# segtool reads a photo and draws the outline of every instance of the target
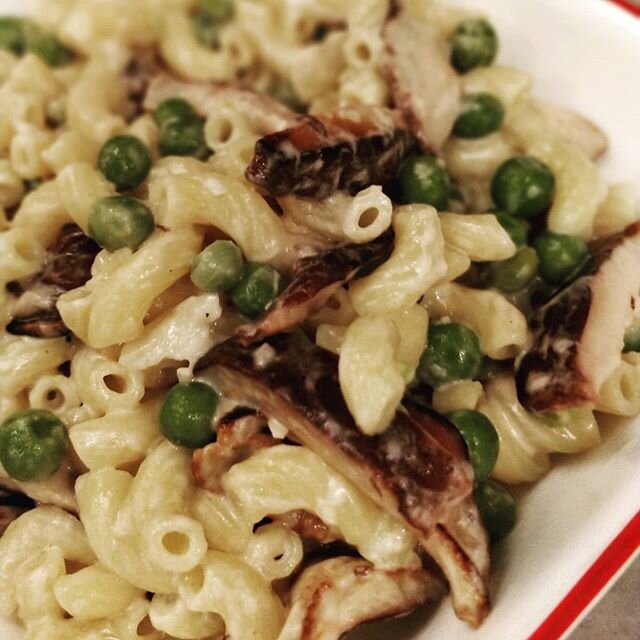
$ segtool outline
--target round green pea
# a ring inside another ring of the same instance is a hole
[[[492,543],[500,540],[506,536],[513,527],[516,521],[516,508],[515,501],[511,495],[503,486],[492,480],[487,480],[475,488],[474,496],[481,518]]]
[[[18,18],[10,17],[0,17],[0,49],[9,51],[17,55],[21,55],[24,51],[25,45],[24,21]]]
[[[8,417],[0,426],[0,462],[10,476],[20,481],[39,481],[48,478],[60,467],[68,449],[68,439],[64,424],[53,414],[45,410],[30,409],[16,413]]]
[[[220,22],[224,22],[230,20],[234,14],[234,0],[199,0],[198,5],[199,10]]]
[[[481,369],[484,357],[476,334],[466,326],[456,323],[449,323],[429,326],[427,345],[421,357],[417,371],[417,376],[420,381],[434,387],[457,380],[476,378]]]
[[[115,184],[116,188],[120,190],[134,189],[143,183],[149,174],[153,163],[150,150],[143,142],[134,136],[128,135],[118,135],[110,139],[103,145],[98,158],[98,168],[109,181]]]
[[[244,264],[241,252],[234,242],[220,240],[214,242],[193,259],[191,274],[191,280],[199,289],[209,292],[224,292],[236,286],[242,277]]]
[[[551,284],[560,284],[578,272],[589,258],[589,251],[586,243],[581,238],[564,234],[560,234],[549,231],[545,231],[535,238],[534,244],[540,263],[539,269],[542,277]]]
[[[517,156],[506,161],[497,170],[492,180],[491,189],[493,200],[500,209],[511,215],[527,218],[535,217],[545,212],[552,202],[555,189],[555,178],[548,166],[535,158],[528,156]]]
[[[211,49],[215,49],[219,48],[220,42],[220,34],[223,23],[209,14],[203,11],[198,11],[193,14],[191,18],[194,31],[199,42],[204,46]]]
[[[88,228],[89,234],[100,246],[110,251],[114,251],[126,247],[134,250],[153,232],[155,225],[153,214],[144,203],[134,198],[126,196],[113,196],[100,199],[90,212]]]
[[[499,452],[499,439],[495,428],[489,419],[480,412],[472,410],[460,410],[450,412],[444,415],[456,426],[467,446],[474,471],[475,481],[480,482],[486,479],[494,468]]]
[[[509,235],[514,244],[518,247],[525,246],[527,242],[530,226],[526,220],[512,216],[503,212],[498,211],[494,213],[498,222]]]
[[[166,395],[159,415],[160,431],[169,441],[179,446],[190,448],[199,448],[215,440],[216,436],[212,424],[219,400],[217,392],[209,385],[199,382],[177,384]]]
[[[533,280],[537,273],[539,261],[535,250],[530,247],[521,247],[512,258],[503,261],[492,263],[489,268],[489,278],[491,285],[503,292],[508,293],[514,293],[523,289]]]
[[[463,100],[461,112],[454,125],[453,131],[456,136],[466,138],[479,138],[494,132],[501,127],[504,119],[504,108],[500,100],[490,93],[479,93],[468,96]]]
[[[243,314],[253,319],[261,315],[282,290],[283,284],[281,275],[274,269],[268,265],[260,263],[250,262],[245,265],[244,272],[239,282],[231,291],[231,299],[236,308]]]
[[[640,352],[640,325],[632,325],[626,332],[624,338],[624,346],[623,351],[624,353],[633,352]]]
[[[485,19],[468,19],[458,24],[451,39],[451,63],[460,73],[465,73],[476,67],[490,65],[495,59],[498,49],[498,37],[493,27]]]
[[[443,164],[437,157],[428,155],[414,155],[407,158],[401,166],[398,177],[402,199],[406,202],[428,204],[439,210],[447,209],[451,192],[451,183]]]
[[[202,120],[197,118],[189,118],[172,120],[164,123],[161,127],[158,144],[159,151],[161,156],[192,156],[203,160],[211,154],[206,144],[204,136],[204,124]]]
[[[74,53],[60,42],[53,34],[42,29],[33,23],[24,22],[25,51],[33,53],[37,55],[51,67],[58,67],[70,63],[74,58]]]
[[[169,122],[177,120],[183,120],[198,119],[198,114],[192,105],[187,101],[181,98],[169,98],[158,105],[154,112],[154,118],[157,124],[161,127]]]

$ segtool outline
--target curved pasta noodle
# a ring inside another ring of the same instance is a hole
[[[57,507],[43,506],[26,513],[10,525],[0,539],[0,578],[4,586],[0,593],[0,610],[5,616],[13,613],[17,606],[15,587],[15,576],[20,567],[39,553],[44,548],[58,548],[64,559],[87,565],[95,563],[95,557],[81,523],[75,517]]]
[[[541,417],[527,412],[518,402],[514,380],[511,375],[501,375],[484,385],[484,396],[476,408],[489,418],[497,430],[500,442],[500,452],[492,475],[499,480],[511,484],[534,481],[541,477],[550,468],[549,453],[576,453],[597,445],[600,441],[598,426],[591,411],[584,409],[571,410]]]
[[[26,337],[16,337],[14,338],[6,338],[0,345],[0,391],[3,396],[14,396],[27,387],[33,386],[41,375],[55,372],[58,366],[70,359],[74,348],[63,338],[59,339],[47,340],[45,344],[39,339]]]
[[[506,260],[516,254],[516,247],[508,234],[498,221],[494,214],[466,214],[444,213],[439,216],[443,236],[447,246],[466,256],[473,262]]]
[[[155,299],[191,270],[191,262],[201,247],[201,237],[197,232],[187,229],[179,229],[174,231],[164,232],[158,231],[134,253],[127,249],[120,249],[112,254],[96,268],[94,263],[94,277],[85,285],[62,295],[58,302],[58,309],[66,325],[87,344],[95,348],[102,348],[132,340],[140,336],[143,330],[145,316]],[[135,299],[130,295],[133,287],[136,292]]]
[[[144,596],[143,592],[125,581],[125,580],[98,563],[79,570],[75,573],[58,577],[53,584],[53,592],[60,607],[76,619],[87,620],[115,617],[129,606],[136,598]]]
[[[179,586],[179,593],[190,609],[197,611],[218,613],[225,622],[227,636],[234,638],[254,637],[263,640],[276,640],[284,620],[284,609],[280,601],[269,585],[259,574],[237,557],[217,551],[209,551],[201,564],[188,574]]]
[[[616,369],[604,382],[599,391],[596,409],[603,412],[623,416],[636,416],[640,411],[640,353],[632,352],[622,355],[622,360]]]
[[[168,10],[163,17],[163,26],[160,47],[163,56],[169,67],[179,75],[194,80],[229,80],[233,77],[234,66],[228,56],[223,52],[209,50],[198,42],[187,15],[181,11],[173,10]]]
[[[211,172],[194,175],[152,175],[149,187],[151,204],[156,214],[157,223],[166,228],[177,230],[197,224],[215,226],[232,238],[239,246],[248,260],[269,261],[290,245],[290,238],[284,229],[281,220],[260,195],[245,182]]]
[[[316,514],[327,524],[335,528],[347,542],[355,546],[363,556],[378,566],[388,568],[415,565],[416,557],[413,551],[415,540],[409,532],[390,518],[346,480],[329,468],[317,455],[305,448],[285,445],[278,445],[261,451],[247,460],[233,466],[223,478],[222,483],[226,493],[238,502],[244,505],[253,522],[258,522],[268,514],[275,515],[297,509],[305,509]],[[290,478],[297,478],[293,484]]]
[[[83,70],[78,80],[70,89],[67,101],[67,124],[88,139],[98,144],[102,144],[109,138],[125,129],[125,122],[122,116],[117,114],[117,109],[124,101],[123,85],[119,81],[118,75],[126,59],[125,52],[113,48],[108,51],[97,51]]]
[[[339,371],[339,380],[342,393],[350,412],[359,428],[368,435],[374,435],[384,430],[390,423],[404,395],[405,385],[404,379],[395,360],[395,356],[400,342],[400,334],[397,327],[390,318],[380,317],[369,317],[356,320],[347,330],[340,348]]]
[[[89,470],[94,470],[107,467],[119,468],[143,459],[160,439],[158,428],[159,401],[144,402],[139,407],[110,409],[105,416],[83,421],[70,428],[69,436],[77,455]]]
[[[392,223],[396,234],[395,246],[390,258],[371,274],[351,284],[349,291],[351,302],[359,315],[379,315],[409,308],[418,301],[426,291],[446,274],[446,264],[444,258],[444,243],[437,212],[431,206],[409,205],[397,209]]]
[[[351,197],[343,192],[339,192],[324,200],[318,202],[291,197],[281,198],[279,202],[287,216],[297,223],[334,240],[358,243],[366,243],[378,237],[391,226],[393,205],[390,199],[382,190],[381,186],[371,186]]]
[[[201,524],[184,514],[186,496],[190,489],[189,459],[186,453],[166,442],[156,448],[143,462],[135,478],[126,472],[108,468],[92,471],[79,478],[76,485],[80,515],[92,547],[103,564],[135,586],[145,590],[165,594],[176,593],[176,569],[195,567],[203,558],[207,548]]]
[[[478,336],[482,351],[494,359],[499,360],[513,358],[527,348],[530,342],[530,337],[527,320],[519,309],[505,299],[503,295],[496,291],[471,289],[455,283],[447,283],[430,290],[423,301],[433,321],[446,318],[469,326]]]
[[[149,611],[149,618],[155,629],[177,638],[187,639],[216,638],[224,637],[225,623],[217,613],[193,611],[188,608],[184,600],[179,595],[171,595],[155,594],[152,599]]]

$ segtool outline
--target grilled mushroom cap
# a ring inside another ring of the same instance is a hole
[[[246,172],[247,179],[262,190],[275,197],[291,195],[317,200],[325,199],[340,189],[354,193],[373,184],[386,184],[395,179],[402,160],[415,146],[415,138],[405,127],[397,113],[380,107],[366,107],[362,106],[323,116],[302,116],[296,126],[262,137],[256,144],[255,154]]]
[[[339,387],[337,357],[292,334],[283,334],[245,348],[236,338],[215,347],[197,364],[226,396],[250,403],[266,415],[286,425],[295,438],[315,452],[329,465],[347,478],[389,514],[403,522],[440,564],[454,590],[454,606],[459,616],[476,627],[488,612],[489,603],[485,580],[488,567],[487,538],[474,506],[469,500],[473,479],[465,448],[458,433],[447,421],[436,415],[410,408],[399,410],[388,430],[376,436],[366,436],[357,427],[347,408]],[[460,527],[460,516],[475,512],[475,518],[468,518],[468,528]]]
[[[305,569],[293,588],[290,611],[278,640],[339,640],[349,631],[364,623],[392,616],[405,614],[428,601],[437,599],[444,593],[443,585],[435,576],[424,570],[408,570],[388,571],[376,570],[368,561],[347,557],[338,557],[320,562]]]
[[[63,226],[57,239],[48,252],[43,273],[27,284],[16,305],[13,318],[6,328],[9,333],[40,338],[53,338],[67,335],[69,331],[63,322],[56,308],[57,299],[64,292],[84,285],[91,278],[91,268],[100,247],[75,224],[68,224]]]
[[[558,410],[577,407],[591,407],[596,403],[601,385],[618,365],[623,347],[626,325],[637,304],[640,291],[640,223],[634,223],[623,232],[594,247],[591,261],[583,273],[534,314],[530,322],[534,335],[533,345],[520,362],[516,377],[519,400],[526,409],[537,411]]]

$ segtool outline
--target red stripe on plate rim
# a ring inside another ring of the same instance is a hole
[[[640,547],[640,510],[596,560],[558,605],[529,638],[529,640],[559,640],[614,577],[618,572]]]
[[[637,16],[640,16],[640,6],[631,2],[627,0],[610,0],[615,4],[629,11]]]

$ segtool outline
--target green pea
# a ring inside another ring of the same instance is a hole
[[[626,332],[624,338],[624,346],[623,351],[624,353],[633,352],[640,352],[640,325],[632,325]]]
[[[492,180],[491,191],[493,199],[497,206],[508,214],[526,218],[538,216],[547,210],[553,199],[555,188],[555,178],[548,166],[535,158],[527,156],[517,156],[503,163],[498,169]]]
[[[67,452],[68,446],[67,432],[64,425],[54,414],[44,410],[31,409],[16,413],[8,417],[0,426],[0,461],[8,474],[19,481],[39,481],[50,477],[60,466]]]
[[[237,285],[243,274],[243,260],[242,255],[237,245],[230,241],[219,240],[214,242],[193,259],[191,274],[191,280],[199,289],[210,292],[222,292],[227,291]]]
[[[198,448],[216,440],[216,436],[212,424],[219,400],[217,392],[209,385],[199,382],[177,384],[166,395],[159,415],[160,431],[169,441],[179,446],[190,448]]]
[[[451,63],[460,73],[465,73],[476,67],[490,65],[495,59],[498,49],[498,37],[493,27],[485,19],[466,19],[457,26],[451,39]]]
[[[461,112],[454,125],[454,134],[459,137],[468,138],[479,138],[487,135],[499,129],[502,125],[504,118],[504,108],[500,100],[490,93],[479,93],[468,96],[463,100]]]
[[[127,190],[136,188],[144,182],[152,168],[152,157],[149,148],[140,140],[134,136],[128,135],[118,135],[108,140],[101,149],[98,160],[98,168],[109,181],[115,184],[116,188],[120,190]]]
[[[451,190],[450,180],[442,162],[434,156],[426,155],[414,155],[409,157],[403,162],[398,175],[402,199],[406,202],[428,204],[439,210],[444,210],[448,206]]]
[[[198,114],[192,105],[187,101],[181,98],[169,98],[161,103],[154,111],[154,118],[157,124],[161,127],[172,121],[179,120],[189,120],[198,118]]]
[[[231,291],[231,299],[233,303],[240,312],[252,319],[261,315],[282,290],[283,282],[281,275],[274,269],[268,265],[260,263],[251,262],[246,265],[241,279]]]
[[[500,211],[496,211],[494,214],[499,223],[509,235],[511,239],[517,247],[525,246],[527,243],[528,236],[530,229],[530,224],[526,221],[520,218],[515,217]]]
[[[491,542],[496,542],[504,538],[513,527],[516,521],[516,506],[513,497],[503,486],[492,480],[487,480],[479,485],[474,492],[474,498],[478,507],[479,513],[488,534]]]
[[[273,97],[294,111],[300,113],[304,113],[308,109],[297,94],[291,82],[283,78],[278,78],[271,88],[270,93]]]
[[[456,323],[449,323],[429,326],[427,345],[421,357],[417,372],[417,376],[420,381],[433,387],[457,380],[476,378],[481,369],[484,357],[476,334],[466,326]]]
[[[581,238],[564,234],[560,234],[549,231],[545,231],[535,238],[534,244],[540,263],[540,273],[545,280],[552,284],[560,284],[579,271],[589,257],[589,251],[587,245]]]
[[[199,0],[198,7],[200,11],[207,14],[220,22],[224,22],[230,20],[234,14],[234,0]]]
[[[489,278],[490,284],[505,293],[515,293],[525,288],[536,276],[539,262],[536,252],[532,247],[521,247],[512,258],[503,261],[492,263],[489,267]]]
[[[25,46],[24,27],[24,21],[18,18],[10,17],[0,17],[0,49],[7,50],[17,55],[21,55],[24,51]]]
[[[51,67],[57,67],[65,65],[71,62],[74,58],[74,53],[60,42],[53,34],[42,29],[33,23],[29,22],[24,22],[25,51],[33,53],[37,55]]]
[[[451,411],[445,415],[456,427],[465,441],[473,468],[476,482],[480,482],[486,479],[493,469],[497,460],[499,451],[499,438],[494,426],[486,416],[478,411],[468,410]]]
[[[198,11],[193,14],[191,18],[194,31],[199,42],[204,46],[211,49],[217,49],[220,45],[220,34],[223,24],[219,20],[207,13],[202,11]]]
[[[158,144],[159,151],[161,156],[192,156],[202,160],[207,158],[211,154],[204,139],[204,122],[199,118],[187,118],[189,119],[174,120],[167,122],[161,127]]]
[[[134,198],[126,196],[112,196],[99,200],[89,214],[89,222],[88,227],[89,235],[102,247],[110,251],[114,251],[126,247],[134,250],[153,232],[155,225],[153,214],[144,203]]]

